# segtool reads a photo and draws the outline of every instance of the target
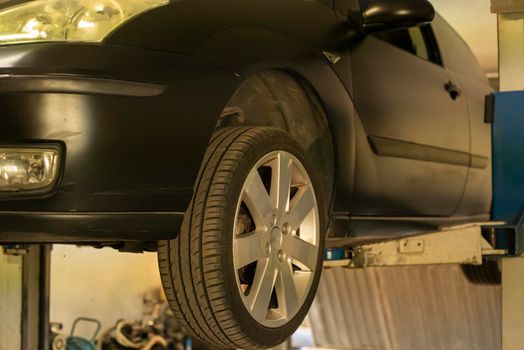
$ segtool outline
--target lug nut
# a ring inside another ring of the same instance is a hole
[[[277,219],[276,215],[273,215],[271,218],[270,224],[272,227],[276,225],[277,221]]]
[[[284,252],[282,251],[284,250],[279,250],[278,253],[278,258],[280,262],[284,262],[286,260],[286,256]]]
[[[282,232],[286,235],[290,234],[291,232],[291,227],[289,223],[285,223],[282,228]]]

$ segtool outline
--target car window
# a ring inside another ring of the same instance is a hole
[[[435,51],[436,49],[432,44],[430,34],[431,33],[429,27],[411,27],[413,28],[398,30],[380,32],[374,35],[376,37],[386,42],[421,58],[435,63],[440,64]]]
[[[485,73],[474,54],[464,40],[460,36],[442,17],[437,14],[431,26],[434,31],[440,50],[441,49],[443,65],[455,73],[480,81],[485,82],[486,78]]]
[[[418,57],[428,60],[430,60],[428,49],[425,39],[421,30],[418,26],[414,28],[409,28],[408,31],[411,39],[414,52]]]

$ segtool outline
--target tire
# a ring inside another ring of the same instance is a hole
[[[466,278],[470,283],[478,285],[501,285],[501,272],[499,262],[499,260],[489,259],[484,259],[483,264],[478,266],[474,265],[462,265],[462,270]]]
[[[320,185],[304,151],[287,133],[273,128],[257,127],[221,128],[213,136],[204,159],[192,202],[186,214],[179,236],[175,240],[159,242],[158,253],[160,270],[165,291],[172,309],[188,331],[214,348],[229,349],[257,349],[273,347],[285,341],[298,327],[304,319],[315,296],[322,268],[322,255],[326,225],[326,210],[320,194]]]

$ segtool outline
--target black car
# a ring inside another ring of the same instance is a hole
[[[341,247],[423,233],[438,227],[489,219],[491,197],[490,126],[483,121],[483,101],[490,88],[481,68],[465,43],[425,0],[178,0],[62,0],[14,1],[0,3],[0,244],[69,243],[112,247],[125,251],[157,250],[165,291],[174,312],[190,332],[216,348],[264,348],[283,342],[302,322],[315,295],[322,268],[323,247]]]

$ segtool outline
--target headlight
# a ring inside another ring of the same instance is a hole
[[[31,148],[0,148],[0,192],[11,191],[37,190],[46,188],[54,184],[58,176],[59,164],[59,150],[50,148],[49,149]]]
[[[130,18],[149,9],[169,3],[169,0],[39,0],[30,1],[0,10],[0,44],[42,41],[74,41],[97,42],[102,40],[114,29]]]

